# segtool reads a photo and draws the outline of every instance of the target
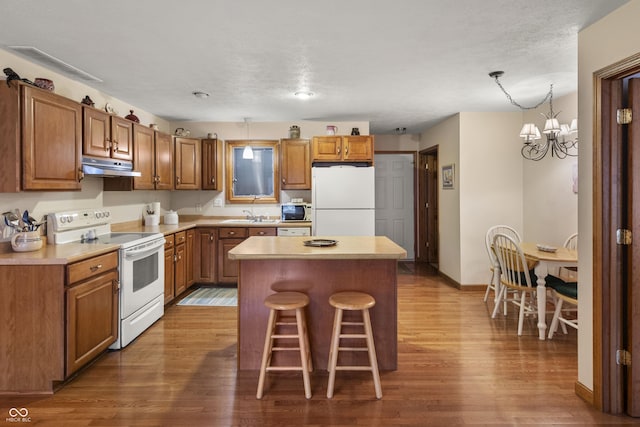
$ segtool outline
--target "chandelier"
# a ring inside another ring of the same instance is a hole
[[[527,159],[537,161],[545,157],[549,151],[552,156],[563,159],[568,156],[577,157],[578,141],[577,133],[578,131],[577,119],[573,119],[569,124],[560,124],[557,117],[559,113],[555,113],[553,109],[553,84],[550,85],[550,89],[544,98],[536,105],[529,107],[523,106],[516,102],[504,88],[498,79],[505,73],[502,71],[494,71],[489,74],[495,81],[507,98],[511,104],[523,110],[529,110],[537,108],[548,100],[550,111],[546,114],[540,114],[546,119],[543,132],[545,139],[541,141],[542,137],[540,130],[534,123],[525,123],[520,132],[520,136],[524,141],[524,145],[521,150],[522,156]]]

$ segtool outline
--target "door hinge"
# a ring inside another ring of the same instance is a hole
[[[617,365],[630,366],[631,364],[631,354],[629,351],[625,350],[616,350],[616,361]]]
[[[625,229],[619,229],[617,230],[616,231],[616,243],[619,245],[631,245],[632,243],[632,234],[631,230]]]
[[[628,124],[632,122],[632,109],[626,108],[622,108],[624,109],[617,109],[617,123],[620,124]]]

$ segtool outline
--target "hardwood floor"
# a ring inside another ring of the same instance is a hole
[[[88,426],[292,426],[308,425],[363,426],[537,425],[556,424],[579,425],[638,425],[640,420],[606,415],[591,408],[573,393],[576,376],[576,332],[570,328],[568,335],[557,334],[552,341],[538,341],[535,320],[526,321],[523,337],[516,337],[517,319],[513,309],[507,318],[490,319],[492,304],[482,303],[483,291],[461,292],[449,286],[430,269],[409,265],[399,270],[399,370],[381,373],[383,399],[376,400],[370,372],[337,372],[334,399],[326,399],[327,372],[319,369],[312,373],[313,399],[305,400],[301,375],[297,373],[269,373],[267,379],[264,399],[255,400],[258,371],[237,373],[236,368],[236,307],[169,307],[164,317],[124,350],[105,354],[52,396],[0,397],[0,421],[8,416],[10,408],[27,408],[33,425]]]

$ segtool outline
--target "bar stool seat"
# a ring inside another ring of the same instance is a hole
[[[335,293],[329,299],[329,304],[335,308],[334,322],[330,349],[328,369],[329,373],[329,379],[327,391],[327,398],[333,398],[336,370],[342,370],[360,371],[367,370],[372,372],[376,396],[378,399],[382,398],[382,394],[378,367],[369,312],[369,308],[373,307],[376,301],[371,295],[361,292],[348,291]],[[337,365],[339,351],[368,351],[369,365],[359,366]],[[362,317],[362,322],[349,322],[343,321],[343,310],[356,311],[361,311]],[[365,339],[367,347],[340,347],[340,341],[342,339]],[[342,326],[363,327],[365,333],[342,333]]]
[[[256,397],[262,399],[266,372],[272,371],[302,371],[306,399],[310,399],[312,395],[311,391],[309,373],[313,370],[312,365],[308,334],[304,314],[304,309],[309,303],[309,298],[306,294],[299,292],[279,292],[266,297],[264,303],[270,310],[269,318],[267,326],[263,353]],[[274,351],[291,351],[300,350],[301,366],[271,366],[271,359]],[[274,340],[289,340],[298,339],[298,347],[288,346],[274,346]],[[287,311],[295,311],[295,321],[289,320],[282,314]],[[295,327],[296,333],[285,333],[284,329]]]

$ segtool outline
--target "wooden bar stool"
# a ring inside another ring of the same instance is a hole
[[[329,371],[329,379],[327,393],[327,398],[332,398],[334,387],[336,370],[346,370],[359,371],[368,370],[372,372],[376,396],[378,399],[382,398],[381,386],[369,312],[369,309],[375,305],[375,300],[371,295],[360,292],[352,292],[341,292],[331,295],[329,302],[335,309],[334,323],[330,348],[328,371]],[[368,351],[369,366],[357,366],[337,365],[338,355],[339,351]],[[360,310],[362,314],[362,322],[343,322],[343,310]],[[340,347],[340,338],[351,339],[366,339],[366,347]],[[355,333],[342,333],[342,326],[362,326],[365,332],[361,334]]]
[[[304,309],[309,303],[309,298],[306,294],[298,292],[280,292],[268,296],[263,303],[270,309],[257,391],[256,399],[262,399],[266,371],[302,371],[306,399],[312,398],[309,373],[313,369],[306,323],[304,315]],[[301,366],[271,366],[271,358],[274,351],[294,351],[299,349],[301,360]],[[288,346],[274,346],[274,340],[298,339],[298,347]],[[295,310],[295,321],[286,319],[281,312]],[[296,333],[285,333],[281,329],[290,328],[296,326]]]

